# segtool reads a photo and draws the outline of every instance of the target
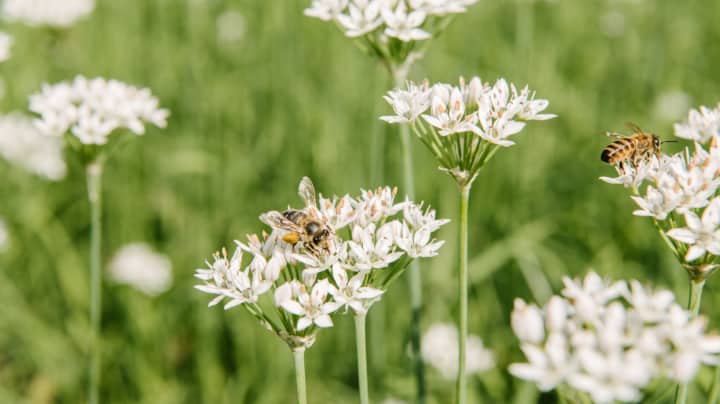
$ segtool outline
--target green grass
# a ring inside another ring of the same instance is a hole
[[[7,93],[0,103],[3,111],[27,110],[27,97],[44,83],[70,79],[76,74],[110,77],[151,88],[172,113],[167,130],[150,129],[144,138],[134,138],[110,160],[105,173],[104,259],[127,242],[146,241],[171,257],[174,268],[174,287],[154,300],[126,287],[105,283],[103,325],[105,344],[102,396],[111,403],[290,403],[295,399],[292,357],[280,340],[265,332],[244,310],[207,309],[209,296],[193,291],[193,272],[216,249],[261,228],[259,213],[298,203],[295,188],[302,175],[311,176],[323,194],[354,192],[370,184],[370,135],[374,129],[386,132],[385,183],[402,185],[400,141],[392,127],[380,123],[377,117],[390,111],[380,98],[391,82],[384,73],[329,24],[301,15],[309,0],[257,1],[104,0],[89,19],[62,33],[13,25],[5,28],[15,36],[13,58],[0,67]],[[686,278],[647,219],[632,216],[634,205],[622,188],[596,179],[614,172],[598,160],[609,130],[621,131],[628,120],[667,139],[672,136],[672,120],[655,116],[653,105],[663,92],[680,89],[690,95],[692,107],[720,102],[719,2],[708,0],[547,2],[484,0],[458,17],[411,73],[411,78],[453,82],[461,75],[528,83],[560,118],[551,121],[530,123],[514,147],[499,152],[475,182],[470,209],[470,330],[496,352],[499,368],[470,381],[470,402],[535,402],[538,393],[507,374],[505,367],[522,356],[508,325],[514,296],[543,301],[560,286],[562,276],[582,274],[591,268],[607,276],[637,279],[674,290],[684,302],[688,289]],[[88,263],[89,218],[82,167],[70,155],[71,169],[66,181],[48,184],[0,162],[0,214],[11,226],[12,246],[0,259],[0,403],[76,403],[84,400],[88,340]],[[356,379],[352,318],[337,316],[336,327],[321,334],[306,356],[309,402],[356,402]],[[371,396],[376,403],[388,395],[412,399],[412,365],[407,355],[409,304],[406,282],[397,282],[385,298],[385,377],[371,379]],[[456,229],[453,222],[439,234],[448,241],[439,257],[424,262],[425,328],[433,321],[455,319]],[[437,208],[441,216],[456,219],[457,194],[451,180],[438,171],[431,155],[416,141],[417,196]],[[217,42],[216,17],[231,8],[246,16],[246,36],[236,45]],[[621,37],[609,37],[601,30],[601,16],[611,10],[623,13],[625,29]],[[454,386],[430,370],[431,403],[448,403]],[[701,311],[711,316],[710,328],[720,329],[715,280],[710,278]],[[702,402],[713,373],[705,368],[689,402]],[[550,394],[539,398],[542,403],[555,402]],[[671,152],[686,146],[682,143],[667,146]]]

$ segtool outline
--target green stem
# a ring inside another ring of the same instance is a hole
[[[296,382],[297,392],[298,404],[307,404],[306,381],[305,375],[304,354],[304,348],[294,349],[293,352],[295,367]]]
[[[688,310],[695,316],[699,313],[701,302],[703,288],[705,283],[705,279],[690,279],[690,290],[688,306]],[[686,404],[689,384],[688,383],[678,384],[675,397],[675,404]]]
[[[715,370],[715,374],[709,397],[708,404],[716,404],[720,396],[720,366],[716,365]]]
[[[356,345],[357,355],[358,377],[360,400],[361,404],[369,404],[368,382],[367,365],[366,336],[365,330],[366,314],[355,314],[355,323]]]
[[[103,168],[102,157],[88,164],[86,168],[88,195],[91,212],[91,234],[90,257],[90,319],[92,334],[90,353],[90,370],[88,392],[88,403],[95,404],[99,403],[99,388],[101,373],[101,308],[102,301],[101,278],[102,274],[101,269],[102,201],[102,174]]]
[[[409,274],[409,281],[411,304],[411,331],[410,329],[411,340],[412,356],[414,363],[417,385],[417,403],[422,404],[426,403],[426,390],[424,366],[421,355],[421,341],[420,337],[422,302],[422,281],[420,269],[417,261],[413,261],[410,265]],[[411,200],[415,197],[414,180],[414,175],[412,155],[412,147],[409,128],[407,125],[400,125],[400,134],[403,152],[404,184],[406,194]],[[400,87],[406,79],[402,72],[395,70],[394,77],[395,87]]]
[[[458,281],[458,294],[460,299],[459,318],[459,350],[457,380],[457,404],[465,404],[467,399],[466,395],[467,385],[465,372],[466,352],[466,341],[468,329],[467,323],[468,313],[468,277],[467,273],[468,261],[468,212],[470,185],[465,185],[460,188],[461,193],[460,204],[460,227],[459,231],[460,253],[460,261]]]

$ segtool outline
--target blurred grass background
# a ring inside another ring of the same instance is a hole
[[[194,291],[192,274],[214,250],[261,228],[257,214],[298,202],[295,190],[300,176],[310,175],[324,194],[355,192],[370,185],[369,140],[374,129],[386,134],[385,184],[402,184],[399,141],[394,130],[376,119],[390,110],[380,97],[391,85],[383,70],[362,54],[330,24],[301,15],[309,0],[258,1],[254,0],[101,0],[90,18],[63,32],[11,24],[4,28],[15,36],[12,59],[0,66],[6,92],[0,103],[3,111],[26,110],[28,96],[44,83],[70,79],[77,74],[111,77],[150,88],[172,112],[169,127],[134,139],[113,157],[107,170],[105,193],[105,258],[127,242],[144,241],[170,256],[174,269],[174,288],[154,299],[123,286],[105,283],[103,325],[105,345],[102,393],[106,403],[292,403],[295,399],[291,357],[284,344],[259,327],[244,310],[207,309],[208,296]],[[720,100],[719,2],[710,0],[664,1],[581,1],[482,0],[466,14],[458,16],[411,73],[412,79],[453,82],[461,75],[528,83],[560,118],[528,125],[515,146],[499,153],[477,180],[471,199],[471,263],[470,330],[495,352],[498,368],[471,380],[473,403],[554,403],[553,395],[538,396],[534,388],[511,378],[504,368],[522,357],[509,326],[509,313],[515,296],[543,302],[560,287],[562,276],[583,274],[591,268],[607,276],[639,279],[675,291],[682,302],[687,296],[686,276],[669,255],[648,219],[631,216],[635,207],[624,190],[596,179],[615,172],[599,160],[606,130],[623,131],[628,120],[667,139],[689,106],[714,105]],[[69,154],[70,173],[64,181],[49,184],[0,161],[0,212],[11,228],[11,247],[0,258],[0,403],[78,403],[84,399],[86,376],[89,217],[82,170]],[[322,333],[306,358],[311,403],[355,403],[356,376],[351,318],[337,316],[335,328]],[[375,372],[370,391],[375,402],[390,396],[411,400],[414,389],[410,362],[407,355],[409,306],[406,284],[397,282],[384,301],[384,340],[382,372]],[[438,258],[423,262],[425,305],[424,329],[432,322],[455,320],[456,227],[449,225],[439,235],[449,241]],[[442,217],[455,218],[457,199],[453,186],[418,142],[415,153],[418,198],[432,203]],[[231,11],[243,15],[240,40],[228,41],[218,36],[220,17]],[[433,403],[450,403],[453,385],[428,369]],[[701,310],[711,316],[710,328],[720,329],[716,283],[710,280]],[[711,372],[706,369],[693,395],[700,403]],[[670,144],[668,151],[680,150],[685,144]]]

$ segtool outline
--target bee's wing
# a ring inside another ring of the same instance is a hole
[[[293,222],[288,219],[281,213],[277,211],[270,211],[265,213],[260,216],[260,220],[268,225],[273,228],[297,232],[301,232],[302,228]]]
[[[626,122],[626,126],[634,133],[644,133],[640,127],[636,124],[632,122]]]
[[[614,132],[606,132],[606,136],[611,137],[619,138],[623,138],[627,136]]]
[[[307,177],[303,177],[299,185],[298,192],[300,196],[305,202],[307,206],[311,206],[316,207],[316,193],[315,188],[311,180]]]

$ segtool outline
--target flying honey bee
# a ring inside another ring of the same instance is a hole
[[[301,241],[306,249],[315,256],[323,255],[330,252],[334,238],[333,230],[327,225],[326,219],[320,217],[317,207],[315,197],[316,193],[312,181],[307,177],[303,177],[299,186],[299,194],[306,204],[304,210],[289,209],[282,212],[276,211],[269,211],[260,218],[272,227],[288,231],[282,237],[283,241],[293,245]]]
[[[612,165],[618,164],[622,165],[628,161],[633,167],[637,167],[640,162],[649,160],[653,155],[660,159],[661,153],[660,145],[663,143],[657,135],[643,132],[637,125],[631,124],[627,124],[634,133],[629,136],[624,136],[614,133],[608,133],[609,136],[613,136],[618,139],[604,148],[601,155],[601,160]]]

